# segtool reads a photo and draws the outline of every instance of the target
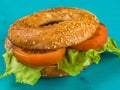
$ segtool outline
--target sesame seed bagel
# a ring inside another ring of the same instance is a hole
[[[46,78],[59,77],[67,76],[70,74],[68,74],[62,70],[58,69],[57,65],[52,65],[50,66],[44,66],[44,68],[41,72],[41,76]],[[5,42],[4,46],[5,44],[5,48],[7,51],[11,49],[12,43],[8,40],[10,39],[6,38]],[[84,66],[83,69],[84,69],[88,66]],[[92,61],[91,62],[92,64]]]
[[[99,26],[99,22],[95,15],[88,11],[81,9],[75,8],[71,8],[61,7],[59,8],[53,8],[45,10],[40,11],[35,13],[28,16],[23,17],[15,22],[10,28],[9,30],[8,37],[11,42],[15,45],[22,48],[27,49],[47,50],[54,50],[59,48],[71,46],[79,43],[91,37],[95,32]]]

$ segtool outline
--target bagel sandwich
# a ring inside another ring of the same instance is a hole
[[[2,78],[11,74],[14,73],[16,78],[16,81],[19,82],[28,84],[33,85],[38,81],[40,77],[48,78],[55,77],[60,77],[67,76],[69,75],[74,76],[78,75],[81,71],[93,63],[94,63],[98,64],[101,58],[100,57],[101,53],[103,53],[107,51],[112,52],[114,52],[120,55],[120,50],[114,40],[108,36],[108,31],[106,26],[100,22],[96,16],[92,13],[86,10],[78,8],[62,7],[58,7],[60,8],[51,8],[46,10],[42,10],[33,14],[23,17],[19,19],[14,23],[11,25],[8,31],[8,35],[5,40],[5,46],[6,52],[3,56],[5,61],[6,66],[6,70],[4,74],[0,76],[0,78]]]

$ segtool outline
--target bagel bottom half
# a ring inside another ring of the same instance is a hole
[[[45,66],[43,70],[41,72],[42,77],[47,78],[58,77],[69,76],[69,74],[68,74],[62,70],[58,69],[57,65],[53,65],[51,66]],[[5,43],[5,48],[7,51],[11,49],[12,43],[8,40],[10,39],[6,38]],[[82,68],[84,69],[88,66],[87,65]],[[92,61],[91,62],[92,64]]]

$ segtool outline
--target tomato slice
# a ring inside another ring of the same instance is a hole
[[[12,46],[13,52],[17,60],[22,63],[29,66],[42,66],[53,65],[62,60],[64,57],[66,50],[66,48],[62,48],[55,51],[48,52],[44,53],[31,53],[27,52],[20,48],[15,46]]]
[[[71,46],[70,48],[77,50],[85,51],[86,50],[92,49],[96,49],[101,47],[106,43],[108,35],[107,28],[102,24],[101,23],[99,29],[95,32],[94,36],[86,40],[79,44]]]

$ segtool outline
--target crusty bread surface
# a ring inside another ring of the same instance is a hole
[[[48,50],[54,50],[65,47],[71,46],[79,43],[91,37],[99,27],[99,22],[95,15],[90,12],[89,11],[77,8],[60,7],[58,8],[51,8],[46,10],[42,10],[33,14],[23,17],[18,20],[12,25],[11,26],[8,33],[8,37],[11,42],[15,45],[19,47],[27,49]]]

